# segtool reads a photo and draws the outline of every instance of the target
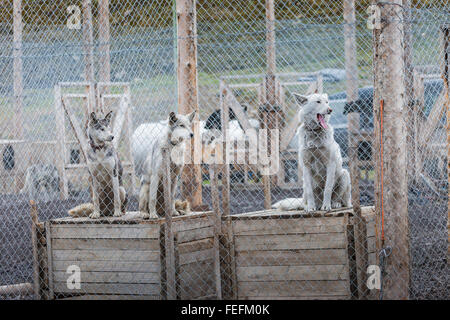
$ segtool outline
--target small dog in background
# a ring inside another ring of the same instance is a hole
[[[112,134],[111,125],[112,112],[110,112],[103,118],[97,118],[96,114],[92,112],[89,119],[87,131],[89,145],[88,154],[88,165],[91,175],[90,179],[92,183],[92,194],[93,204],[82,204],[70,210],[68,214],[73,217],[88,216],[94,219],[103,216],[110,216],[119,217],[126,213],[127,197],[122,179],[123,169],[119,158],[115,150],[112,142],[114,138]]]
[[[60,193],[59,182],[60,182],[57,168],[51,164],[36,164],[27,168],[26,173],[24,187],[20,190],[20,194],[27,194],[31,200],[47,202],[59,199],[59,191]]]
[[[169,177],[171,192],[173,196],[175,194],[178,178],[184,166],[184,155],[186,148],[186,141],[193,137],[192,125],[195,115],[195,111],[187,115],[177,114],[171,112],[168,120],[155,123],[142,124],[134,131],[132,139],[132,147],[135,166],[136,174],[141,177],[141,186],[139,198],[139,210],[142,214],[142,218],[156,218],[164,216],[164,198],[163,179],[164,169],[162,155],[162,148],[167,147],[169,152],[170,158],[171,177]],[[174,215],[179,215],[173,202]]]
[[[351,207],[351,189],[350,176],[348,171],[342,167],[342,158],[340,148],[334,138],[334,129],[329,125],[329,120],[332,110],[329,105],[328,94],[314,94],[309,96],[305,96],[298,94],[293,94],[299,107],[299,119],[301,124],[298,135],[299,141],[299,164],[303,171],[303,198],[291,198],[282,200],[271,206],[276,209],[288,210],[303,209],[308,212],[315,211],[319,209],[325,211],[342,207]]]

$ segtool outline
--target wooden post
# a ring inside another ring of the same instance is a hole
[[[384,214],[384,239],[381,244],[384,247],[390,246],[393,250],[386,262],[386,274],[383,280],[384,299],[408,299],[410,284],[410,255],[407,188],[406,125],[404,116],[405,103],[404,99],[405,89],[404,68],[403,23],[402,0],[393,0],[389,3],[383,2],[381,3],[377,0],[376,3],[381,12],[382,27],[374,32],[374,61],[375,71],[374,114],[375,140],[377,144],[375,150],[379,150],[381,136],[382,140],[383,159],[377,158],[376,172],[377,180],[375,186],[375,202],[377,215]],[[380,126],[381,116],[383,110],[383,130]],[[381,102],[384,107],[380,110]]]
[[[412,30],[410,8],[411,0],[403,0],[404,26],[404,55],[405,77],[405,92],[407,112],[407,158],[408,168],[411,168],[408,172],[408,178],[413,181],[418,174],[412,168],[415,168],[415,154],[417,138],[415,134],[416,130],[415,129],[416,122],[415,117],[417,116],[415,108],[414,76],[414,68],[412,60],[412,51],[411,40]]]
[[[274,0],[265,0],[266,14],[266,60],[267,68],[264,83],[265,95],[263,95],[264,101],[261,101],[260,112],[259,112],[262,123],[262,129],[268,130],[267,137],[267,154],[271,159],[271,129],[281,129],[280,125],[282,117],[282,110],[277,104],[278,99],[276,95],[277,91],[276,88],[277,84],[275,72],[276,72],[275,35],[275,17]],[[264,203],[265,209],[271,209],[271,183],[272,177],[268,175],[263,175]]]
[[[222,134],[225,139],[222,144],[222,175],[222,200],[223,216],[230,216],[230,167],[228,153],[228,144],[226,138],[228,134],[229,114],[229,109],[228,100],[225,96],[225,85],[222,79],[220,85],[220,94],[221,116],[221,120]],[[217,153],[215,159],[218,163],[219,159]]]
[[[360,169],[359,164],[358,149],[360,138],[360,115],[358,111],[354,109],[358,99],[358,73],[356,52],[355,17],[355,0],[344,0],[344,15],[345,23],[344,27],[345,45],[346,90],[347,104],[350,110],[348,114],[348,134],[349,144],[348,153],[352,192],[351,191],[353,211],[355,216],[355,245],[357,272],[358,299],[364,299],[366,296],[366,283],[367,253],[364,245],[365,233],[365,223],[361,216],[360,197],[360,189],[359,185],[360,177]]]
[[[447,135],[447,169],[448,181],[450,185],[450,174],[448,174],[450,171],[450,97],[449,99],[450,91],[449,85],[450,63],[450,23],[442,28],[443,34],[443,41],[444,63],[443,70],[444,86],[444,90],[446,90],[445,97],[446,105],[447,129],[446,127]],[[450,265],[450,207],[450,189],[448,189],[448,206],[447,229],[448,236],[447,249],[447,263]]]
[[[92,14],[92,0],[83,0],[82,5],[83,27],[83,43],[85,59],[85,80],[89,82],[94,81],[94,72],[93,49],[93,44],[94,46],[93,37]]]
[[[14,97],[14,139],[23,139],[23,83],[22,42],[23,25],[22,18],[22,0],[14,0],[13,5],[13,75],[14,79],[13,83]]]
[[[212,203],[214,214],[214,244],[214,267],[216,287],[216,296],[218,300],[222,300],[221,274],[220,267],[220,242],[219,238],[222,234],[222,216],[220,208],[219,196],[218,189],[218,184],[217,169],[218,165],[216,163],[212,164],[209,164],[209,169],[211,192]]]
[[[196,0],[176,0],[177,26],[178,68],[177,72],[178,82],[178,108],[180,113],[185,114],[195,111],[197,111],[194,123],[194,127],[199,125],[198,87],[197,66],[197,34],[196,11]],[[202,190],[201,165],[193,163],[194,147],[195,143],[191,143],[189,152],[191,156],[191,163],[185,165],[182,174],[182,193],[184,199],[188,199],[191,205],[194,210],[202,205]],[[198,136],[194,136],[194,141],[202,138]],[[194,130],[195,134],[200,130]]]
[[[175,259],[174,236],[172,226],[172,221],[173,197],[171,185],[171,173],[169,153],[168,148],[162,148],[162,155],[165,170],[163,176],[164,193],[165,215],[165,226],[164,230],[166,259],[165,260],[166,264],[167,298],[169,300],[175,300],[177,296],[176,289]]]
[[[99,0],[99,30],[100,54],[99,61],[100,59],[99,68],[99,80],[103,82],[110,82],[110,31],[109,14],[110,16],[109,7],[109,0]]]

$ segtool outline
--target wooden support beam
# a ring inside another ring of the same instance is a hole
[[[92,11],[92,0],[82,0],[82,12],[83,22],[82,26],[83,36],[83,44],[85,59],[85,80],[88,82],[94,81],[94,71],[93,48],[94,44],[93,37]]]
[[[384,237],[380,246],[392,248],[392,253],[387,259],[385,267],[386,273],[383,281],[384,299],[408,299],[410,284],[410,238],[408,212],[407,163],[406,140],[407,130],[404,116],[405,102],[404,98],[405,88],[404,74],[403,17],[402,0],[393,0],[388,3],[377,0],[373,3],[380,9],[382,25],[380,29],[374,29],[374,65],[375,69],[374,116],[375,140],[377,145],[374,150],[379,150],[381,137],[383,142],[381,146],[383,153],[383,158],[377,156],[376,163],[375,202],[377,215],[384,214]],[[380,130],[380,123],[383,118],[383,130]],[[384,107],[380,111],[381,102]]]
[[[99,38],[100,45],[99,49],[100,53],[99,60],[99,81],[110,82],[110,73],[111,69],[110,64],[110,27],[109,18],[110,14],[109,7],[109,0],[99,0]]]
[[[176,0],[178,61],[177,67],[178,85],[178,108],[180,113],[187,114],[197,110],[195,121],[196,125],[198,125],[199,114],[198,97],[197,53],[197,33],[196,10],[196,0]],[[182,174],[182,193],[184,199],[188,199],[193,209],[202,206],[202,189],[201,166],[198,164],[193,164],[191,160],[191,163],[185,165]],[[190,159],[193,159],[195,143],[188,144],[191,150],[187,150],[191,155]],[[198,135],[194,137],[194,141],[202,138]],[[194,133],[199,133],[199,130],[194,130]]]
[[[360,138],[360,116],[359,112],[350,112],[348,115],[348,147],[349,167],[352,190],[351,194],[353,210],[355,215],[354,223],[356,260],[357,272],[357,279],[358,299],[366,299],[366,280],[367,252],[364,246],[365,236],[365,224],[361,214],[359,182],[360,178],[360,170],[358,154],[358,149]],[[358,98],[358,73],[356,51],[356,35],[355,0],[344,0],[344,17],[345,23],[344,27],[345,47],[346,90],[347,104],[352,104],[357,102]]]
[[[176,287],[175,257],[174,235],[172,228],[173,200],[173,191],[171,187],[171,179],[170,156],[169,152],[167,148],[162,148],[162,154],[164,167],[163,182],[164,187],[165,221],[164,231],[165,241],[164,240],[166,254],[165,259],[166,264],[167,298],[169,300],[175,300],[177,296]]]
[[[22,17],[22,0],[14,0],[13,3],[13,76],[14,106],[14,115],[13,124],[14,122],[13,135],[14,139],[23,139],[23,82],[22,41],[23,26]]]
[[[228,144],[226,139],[222,143],[222,163],[221,167],[222,177],[222,200],[223,216],[230,216],[230,168],[228,160]],[[226,138],[228,129],[229,123],[229,106],[224,96],[226,92],[225,89],[225,84],[222,79],[220,82],[220,95],[221,117],[222,136]],[[219,162],[218,156],[216,151],[216,161]]]

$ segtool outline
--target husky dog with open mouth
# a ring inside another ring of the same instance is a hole
[[[298,94],[293,94],[299,107],[299,117],[301,125],[299,129],[298,140],[299,138],[299,164],[303,171],[303,188],[304,192],[303,199],[285,199],[273,205],[274,208],[287,210],[291,209],[304,209],[309,212],[319,210],[328,211],[332,209],[351,206],[351,188],[349,172],[342,167],[342,158],[340,148],[334,138],[334,131],[329,122],[332,111],[330,107],[327,94],[314,94],[309,96],[305,96]]]

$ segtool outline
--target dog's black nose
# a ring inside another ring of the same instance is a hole
[[[332,113],[332,109],[330,108],[328,108],[327,113],[330,114]]]

